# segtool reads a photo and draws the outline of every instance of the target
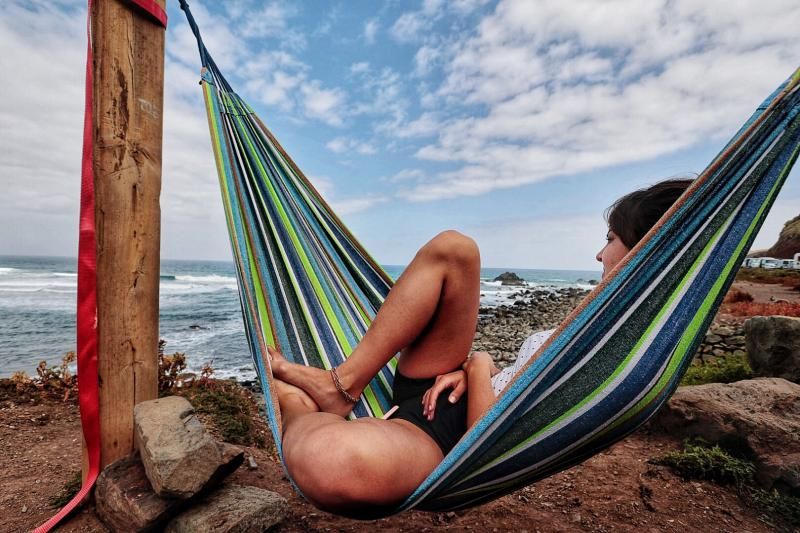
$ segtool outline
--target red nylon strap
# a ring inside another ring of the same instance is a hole
[[[164,9],[153,0],[128,0],[128,1],[137,5],[158,21],[163,27],[167,28],[167,15]]]
[[[33,533],[46,533],[82,503],[91,491],[100,472],[100,441],[97,336],[96,248],[93,159],[93,61],[91,27],[92,0],[88,0],[86,81],[85,88],[85,107],[82,155],[78,261],[77,314],[77,367],[78,395],[82,430],[88,458],[88,472],[80,490],[58,513],[36,529]],[[129,0],[142,8],[166,27],[167,17],[163,9],[152,0]]]

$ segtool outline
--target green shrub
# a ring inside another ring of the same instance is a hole
[[[671,467],[683,477],[687,479],[699,479],[712,481],[725,485],[734,485],[739,488],[752,482],[755,471],[755,467],[752,462],[737,458],[718,446],[709,447],[701,443],[686,441],[683,450],[671,452],[653,461],[654,463]]]
[[[716,445],[712,447],[699,439],[693,441],[685,441],[683,450],[671,452],[661,457],[649,461],[653,463],[668,466],[686,479],[695,479],[712,481],[722,485],[734,485],[741,498],[751,507],[763,512],[771,519],[789,525],[789,531],[800,526],[800,498],[773,490],[769,491],[755,486],[755,467],[752,462],[739,458]]]
[[[179,394],[185,396],[199,414],[206,415],[213,426],[224,441],[241,445],[255,445],[261,447],[265,445],[264,439],[254,426],[253,420],[257,415],[255,404],[250,392],[234,381],[208,379],[196,382],[193,386],[180,390]]]
[[[728,355],[728,356],[716,360],[702,365],[689,367],[681,382],[681,385],[698,385],[710,383],[729,383],[745,379],[749,379],[753,377],[752,370],[745,356]]]
[[[765,511],[770,515],[778,517],[787,523],[795,527],[800,527],[800,498],[789,495],[782,494],[776,490],[769,491],[762,489],[752,489],[749,495],[752,504],[757,507]]]
[[[82,475],[80,470],[73,472],[69,479],[65,483],[59,493],[54,495],[49,498],[49,504],[54,508],[61,508],[74,498],[82,486]]]

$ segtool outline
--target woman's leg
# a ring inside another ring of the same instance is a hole
[[[406,498],[442,460],[442,453],[437,444],[421,429],[404,420],[361,419],[349,422],[334,414],[321,412],[313,401],[303,390],[279,380],[274,380],[283,420],[282,446],[287,470],[304,495],[320,508],[342,514],[364,513],[364,506],[389,505]]]
[[[343,387],[357,397],[374,376],[394,355],[402,350],[399,369],[403,374],[413,378],[432,377],[455,369],[464,361],[470,349],[476,326],[479,302],[480,257],[478,249],[473,240],[455,231],[446,231],[438,235],[421,248],[390,292],[369,329],[351,355],[337,370]],[[273,371],[276,376],[309,392],[322,411],[343,415],[348,414],[353,405],[346,402],[335,388],[328,373],[318,369],[288,363],[273,352]]]

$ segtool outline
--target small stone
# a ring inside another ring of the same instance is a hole
[[[262,532],[283,520],[286,514],[288,505],[287,501],[277,493],[254,487],[235,485],[226,485],[200,500],[197,505],[179,515],[170,522],[165,529],[165,533],[193,533],[197,532],[212,533],[249,533]]]
[[[21,512],[23,513],[27,513],[28,508],[27,505],[23,505]]]
[[[248,469],[253,470],[257,469],[258,465],[252,455],[247,455],[247,465]]]
[[[736,335],[728,338],[726,340],[727,343],[732,346],[744,346],[746,341],[744,335]]]
[[[707,334],[705,338],[705,342],[711,344],[716,344],[722,341],[722,339],[719,335],[711,334]]]

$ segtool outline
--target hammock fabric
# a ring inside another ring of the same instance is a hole
[[[597,288],[572,313],[539,351],[540,356],[516,376],[491,408],[408,499],[393,508],[372,510],[371,516],[383,516],[411,508],[442,511],[460,509],[486,502],[581,462],[634,431],[662,405],[678,385],[800,150],[800,69],[757,108],[756,112],[665,216]],[[208,53],[186,3],[181,2],[198,42],[202,64],[202,86],[240,289],[240,299],[252,355],[267,401],[269,422],[281,454],[280,412],[272,391],[266,345],[275,345],[291,361],[326,368],[342,363],[365,332],[393,283],[350,233],[252,110],[231,88]],[[389,408],[394,362],[389,363],[373,381],[356,406],[354,416],[379,416]]]

